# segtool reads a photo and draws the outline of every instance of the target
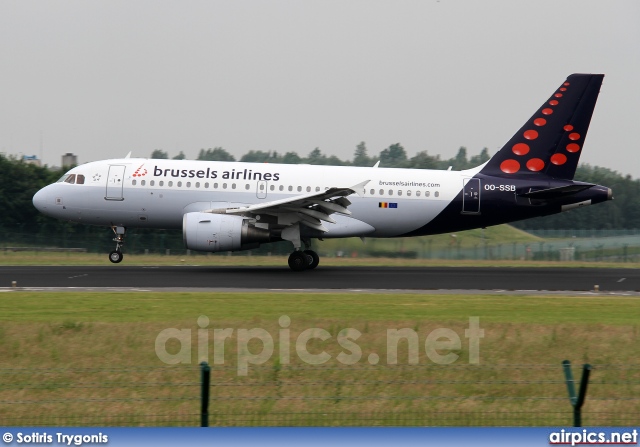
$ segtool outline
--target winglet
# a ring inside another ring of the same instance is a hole
[[[363,196],[365,192],[365,187],[370,181],[371,180],[367,180],[349,188],[350,190],[354,191],[355,194],[359,196]]]

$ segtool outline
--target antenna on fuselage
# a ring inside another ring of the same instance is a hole
[[[128,159],[131,157],[132,152],[131,151],[123,158]]]

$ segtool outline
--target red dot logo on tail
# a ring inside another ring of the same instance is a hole
[[[578,144],[574,143],[571,143],[566,146],[566,150],[571,153],[575,153],[579,151],[580,150],[580,146]]]
[[[520,163],[513,159],[507,159],[501,163],[500,168],[504,173],[509,173],[507,174],[516,173],[520,168]]]
[[[567,162],[567,157],[563,154],[559,153],[555,153],[550,159],[553,164],[558,166],[562,165]]]
[[[536,118],[534,121],[534,125],[538,126],[540,127],[545,125],[547,121],[543,118]]]
[[[531,171],[536,172],[540,171],[544,168],[545,164],[543,160],[539,158],[531,158],[526,164],[527,168]]]
[[[521,155],[521,156],[525,155],[530,152],[530,148],[527,144],[523,143],[516,143],[512,148],[512,152],[517,155]]]

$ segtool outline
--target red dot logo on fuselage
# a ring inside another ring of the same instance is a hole
[[[142,165],[136,169],[132,176],[135,177],[142,177],[146,175],[148,171],[146,171],[148,170],[142,167],[145,165]]]

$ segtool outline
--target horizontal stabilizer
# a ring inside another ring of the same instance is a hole
[[[575,194],[595,186],[594,184],[580,183],[582,184],[575,184],[559,187],[541,190],[532,191],[520,194],[517,194],[521,197],[533,199],[551,199],[569,196],[570,195]]]

